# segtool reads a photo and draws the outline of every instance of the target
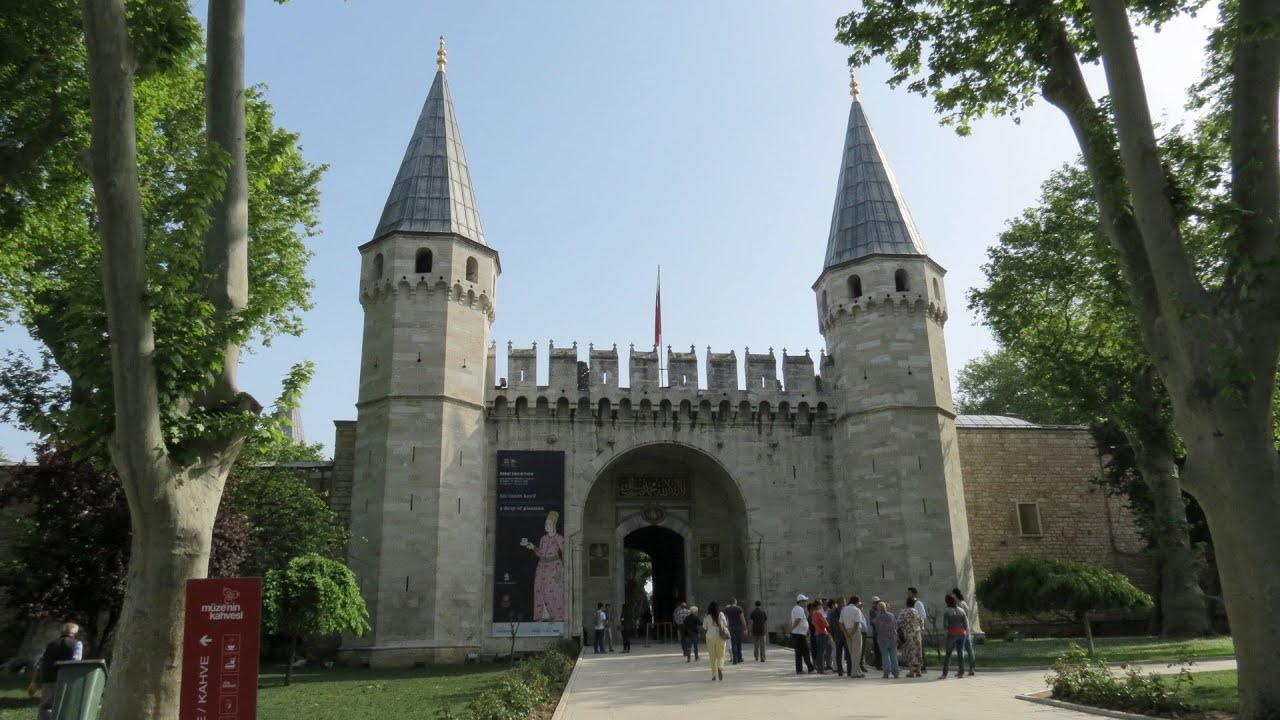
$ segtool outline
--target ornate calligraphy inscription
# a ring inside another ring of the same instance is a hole
[[[624,499],[644,499],[653,498],[684,499],[689,497],[689,480],[687,476],[654,476],[636,475],[619,477],[616,482],[616,497]]]

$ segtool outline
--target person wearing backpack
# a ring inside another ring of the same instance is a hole
[[[730,637],[728,622],[724,614],[720,612],[717,602],[713,600],[709,603],[703,626],[706,632],[706,639],[712,674],[712,681],[718,680],[723,681],[723,668],[725,660],[726,644]]]

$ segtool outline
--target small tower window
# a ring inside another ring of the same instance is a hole
[[[828,295],[826,290],[823,290],[821,298],[821,312],[824,313],[828,312],[829,305],[828,302]]]
[[[853,275],[848,279],[848,283],[850,298],[853,299],[860,298],[863,294],[861,279],[859,275]]]
[[[942,300],[941,299],[940,287],[937,278],[934,278],[932,281],[933,291],[935,296],[938,300]]]
[[[421,248],[417,250],[415,257],[415,273],[424,274],[432,272],[432,254],[429,248]]]
[[[380,253],[375,255],[371,270],[371,277],[376,280],[382,278],[384,273],[384,256]]]
[[[473,283],[478,281],[478,261],[473,257],[468,257],[466,265],[466,280]]]
[[[908,277],[906,271],[903,269],[898,269],[895,273],[895,290],[898,292],[906,292],[909,290]]]

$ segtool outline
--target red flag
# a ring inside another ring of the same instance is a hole
[[[658,270],[656,296],[655,297],[655,313],[654,344],[655,348],[660,348],[661,344],[662,330],[661,305],[661,292],[660,265]]]

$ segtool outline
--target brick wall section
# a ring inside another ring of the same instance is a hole
[[[975,579],[984,579],[991,568],[1022,555],[1051,555],[1097,564],[1126,575],[1138,587],[1154,595],[1159,590],[1156,565],[1121,498],[1110,498],[1092,480],[1101,474],[1101,463],[1090,432],[1085,428],[1009,427],[986,428],[958,427],[958,435]],[[1022,502],[1039,502],[1042,537],[1022,537],[1015,504]],[[989,631],[1002,625],[993,612],[982,615]]]
[[[335,437],[331,492],[329,500],[331,508],[337,513],[344,526],[350,528],[352,488],[354,469],[356,430],[356,422],[351,420],[335,420]]]

